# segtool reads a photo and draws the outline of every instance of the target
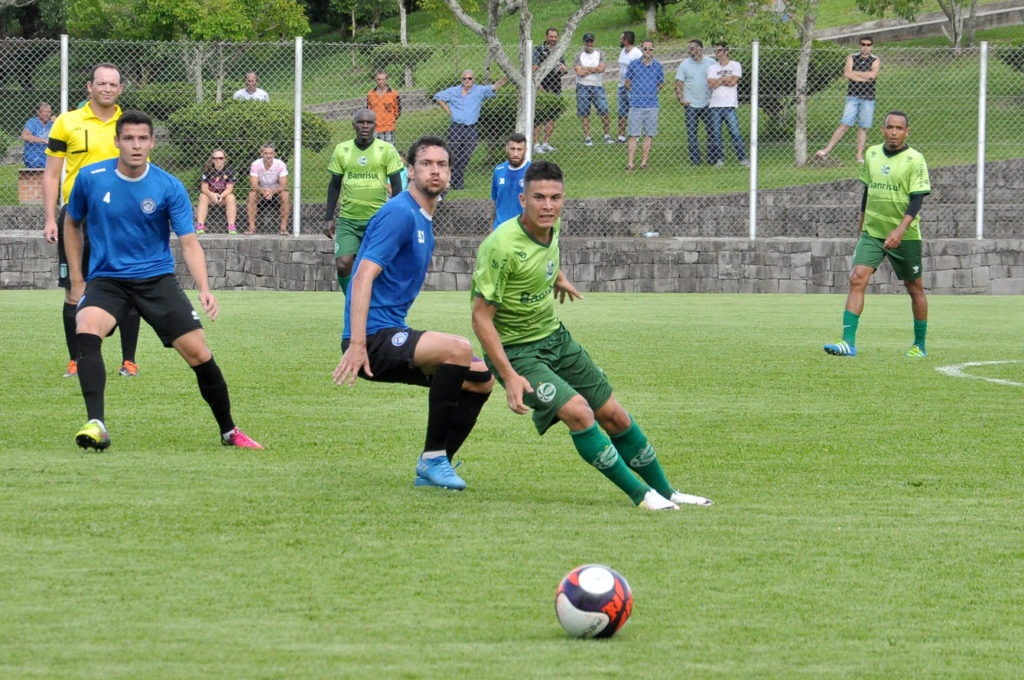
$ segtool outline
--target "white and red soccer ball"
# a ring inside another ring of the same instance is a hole
[[[558,620],[569,635],[579,638],[605,638],[613,635],[626,624],[632,611],[633,599],[629,584],[618,572],[606,566],[595,564],[590,564],[576,567],[566,575],[558,586],[555,603]]]

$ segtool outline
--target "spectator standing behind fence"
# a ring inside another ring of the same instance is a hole
[[[233,192],[235,183],[235,171],[227,164],[226,153],[222,148],[212,150],[211,156],[203,168],[200,180],[200,192],[196,216],[197,220],[195,230],[197,234],[205,234],[205,222],[210,205],[224,207],[227,223],[228,234],[237,234],[236,221],[237,207],[236,198]]]
[[[269,96],[266,91],[258,87],[258,80],[255,72],[248,72],[245,77],[245,86],[234,93],[233,100],[251,100],[269,102]]]
[[[642,51],[635,46],[635,35],[633,31],[624,31],[620,38],[621,51],[618,59],[619,67],[619,82],[617,90],[618,120],[618,142],[623,143],[627,141],[626,137],[628,116],[630,107],[629,102],[629,92],[625,85],[626,74],[631,63],[642,57]]]
[[[706,138],[710,138],[710,113],[709,106],[711,95],[707,73],[713,60],[704,57],[702,42],[695,38],[688,43],[688,58],[679,64],[675,77],[675,91],[677,100],[684,108],[689,157],[691,165],[700,165],[702,161],[699,136],[699,126],[703,122]]]
[[[863,163],[867,132],[872,127],[875,102],[875,81],[880,70],[880,59],[872,55],[873,41],[872,36],[862,36],[859,41],[859,53],[851,55],[847,58],[843,76],[850,80],[841,122],[834,132],[827,146],[815,153],[818,158],[825,158],[839,142],[849,128],[858,125],[856,158],[858,163]]]
[[[628,158],[626,168],[626,172],[634,170],[634,159],[639,136],[644,136],[640,169],[646,170],[652,145],[653,137],[657,135],[658,127],[658,95],[664,84],[664,70],[662,64],[653,58],[653,42],[645,39],[641,45],[642,59],[630,63],[624,84],[629,92]]]
[[[26,122],[21,133],[21,137],[24,142],[23,155],[23,160],[25,168],[44,168],[46,164],[46,156],[45,152],[50,132],[53,126],[52,107],[46,102],[40,102],[37,108],[36,116]]]
[[[354,138],[337,144],[328,165],[330,179],[327,194],[324,234],[335,239],[334,250],[338,283],[342,292],[346,293],[356,254],[359,250],[368,223],[388,199],[388,186],[393,197],[402,192],[401,178],[402,160],[392,144],[375,137],[376,119],[372,111],[364,109],[355,113],[353,120]],[[336,222],[333,218],[340,194],[341,210]]]
[[[248,229],[247,234],[254,234],[256,216],[260,206],[278,204],[280,216],[280,235],[287,235],[288,217],[290,206],[290,197],[287,187],[288,170],[284,162],[275,158],[275,147],[268,143],[261,148],[261,158],[253,162],[250,168],[250,190],[247,203]]]
[[[593,33],[585,33],[583,37],[584,49],[575,56],[574,63],[574,70],[577,76],[576,80],[577,114],[581,118],[584,135],[584,145],[589,147],[593,144],[590,133],[590,113],[591,105],[601,117],[604,133],[604,141],[609,144],[615,144],[610,134],[609,111],[606,95],[603,84],[603,75],[606,69],[606,62],[604,52],[594,48],[595,37]]]
[[[370,90],[367,96],[367,109],[376,115],[376,128],[373,136],[377,139],[393,144],[395,143],[395,129],[397,120],[401,113],[401,106],[400,95],[388,85],[388,73],[383,70],[378,70],[375,76],[376,87]]]
[[[477,126],[483,101],[493,97],[508,79],[504,77],[491,85],[475,85],[475,76],[473,70],[467,70],[462,73],[461,84],[441,91],[434,95],[434,99],[451,118],[448,134],[448,145],[451,151],[452,162],[451,171],[451,189],[460,190],[464,188],[464,180],[465,170],[478,142],[478,131]]]
[[[729,58],[729,47],[724,45],[717,45],[714,49],[717,61],[708,68],[708,85],[712,91],[709,105],[711,128],[708,156],[708,161],[717,166],[724,166],[724,155],[722,145],[722,123],[725,122],[732,140],[737,159],[742,166],[749,167],[750,163],[746,154],[737,116],[738,98],[738,82],[742,75],[742,68],[739,63]]]
[[[540,114],[535,114],[534,139],[534,153],[539,154],[556,151],[550,143],[555,119],[559,113],[557,109],[546,113],[542,118]],[[562,75],[568,72],[566,67],[564,58],[560,58],[558,64],[542,77],[539,90],[561,97]],[[558,40],[559,34],[557,28],[548,28],[545,35],[545,42],[535,47],[532,57],[532,69],[535,74],[543,61],[548,57]],[[544,136],[541,140],[542,127]]]
[[[505,149],[508,160],[495,167],[493,175],[491,197],[495,205],[495,216],[492,226],[492,230],[503,222],[518,216],[521,212],[520,194],[523,188],[523,179],[530,162],[525,160],[526,152],[526,138],[522,133],[516,132],[509,136]]]

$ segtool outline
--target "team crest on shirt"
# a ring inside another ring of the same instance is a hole
[[[156,212],[157,205],[156,200],[148,197],[141,201],[140,206],[141,211],[147,215]]]
[[[392,335],[391,342],[394,346],[399,347],[405,344],[409,336],[408,332],[403,331]]]
[[[554,275],[555,265],[554,261],[549,261],[547,267],[546,274],[546,278],[550,279]]]
[[[525,260],[527,257],[527,253],[524,251],[518,251],[517,255],[521,260]]]
[[[504,177],[500,177],[499,180],[499,185],[503,185],[506,183]]]
[[[889,165],[883,165],[881,168],[881,174],[886,175],[890,174],[891,169]]]
[[[366,157],[365,155],[358,157],[357,161],[360,166],[365,166],[368,162]]]

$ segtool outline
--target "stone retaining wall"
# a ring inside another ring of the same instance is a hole
[[[568,277],[581,291],[634,292],[818,293],[845,293],[855,239],[729,238],[568,238],[562,241],[562,266]],[[333,261],[333,242],[321,236],[288,237],[207,235],[200,238],[206,252],[212,288],[219,290],[336,290]],[[1024,239],[934,239],[925,242],[924,283],[930,294],[1024,294]],[[57,280],[56,246],[44,242],[40,230],[0,233],[0,289],[55,288]],[[440,237],[437,243],[431,268],[424,286],[425,290],[468,290],[479,238]],[[885,262],[869,287],[870,292],[901,293],[905,290]],[[186,287],[192,286],[175,241],[178,273]]]

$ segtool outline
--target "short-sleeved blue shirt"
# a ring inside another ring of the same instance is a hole
[[[356,275],[362,260],[368,260],[382,267],[382,271],[374,281],[367,321],[366,332],[368,336],[387,328],[407,328],[406,315],[422,286],[430,263],[434,247],[434,235],[432,229],[432,217],[422,209],[407,190],[383,205],[368,223],[352,271]],[[351,338],[351,283],[345,299],[343,338]]]
[[[463,95],[461,85],[457,85],[437,93],[434,97],[434,101],[445,101],[450,106],[452,122],[467,125],[472,125],[478,122],[483,101],[497,95],[490,85],[474,85],[467,94]]]
[[[526,161],[518,168],[514,169],[510,167],[509,162],[505,161],[494,168],[493,175],[491,197],[495,203],[496,215],[492,226],[492,230],[505,221],[521,214],[522,210],[519,196],[522,192],[525,173],[530,165],[530,161]]]
[[[67,205],[67,212],[76,222],[87,218],[90,255],[87,280],[99,277],[126,279],[141,279],[174,273],[174,262],[169,243],[171,229],[180,237],[194,232],[192,207],[187,191],[176,177],[150,163],[140,178],[127,178],[117,171],[118,159],[114,158],[85,166],[79,171]]]
[[[23,152],[23,160],[25,167],[32,168],[43,168],[46,164],[46,156],[45,151],[48,143],[40,142],[25,142]],[[41,138],[48,139],[55,120],[51,118],[45,125],[40,121],[38,117],[33,117],[27,121],[24,127],[31,135]]]
[[[664,73],[662,64],[655,59],[652,60],[650,65],[644,65],[642,59],[631,62],[628,68],[626,78],[630,81],[629,100],[630,108],[657,108],[658,102],[659,84],[664,83]]]

